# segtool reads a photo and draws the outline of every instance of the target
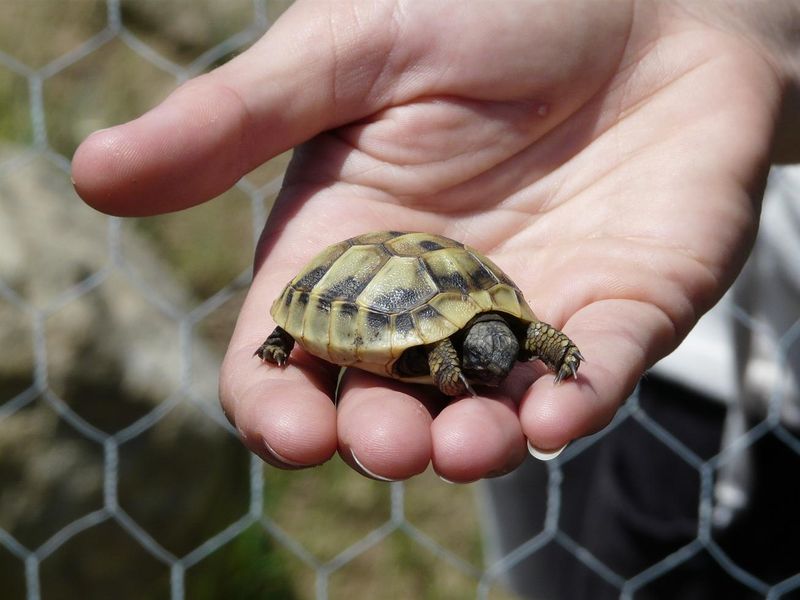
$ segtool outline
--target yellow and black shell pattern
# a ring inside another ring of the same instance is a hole
[[[309,353],[335,364],[357,367],[383,376],[414,381],[429,382],[431,377],[404,377],[393,369],[397,360],[409,348],[435,343],[458,332],[477,315],[488,312],[505,313],[527,324],[537,320],[517,286],[489,259],[462,243],[434,234],[389,231],[363,234],[328,247],[308,263],[286,287],[272,305],[271,314],[276,323],[285,330]]]

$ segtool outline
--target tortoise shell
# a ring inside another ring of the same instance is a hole
[[[376,232],[361,235],[330,246],[312,259],[286,287],[272,305],[271,314],[276,324],[284,329],[309,353],[336,364],[357,367],[383,376],[419,382],[431,382],[426,363],[415,373],[408,360],[417,349],[457,334],[478,315],[490,312],[512,316],[521,327],[537,320],[519,289],[494,263],[477,251],[449,238],[427,233]]]

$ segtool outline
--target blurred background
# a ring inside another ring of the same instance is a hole
[[[278,157],[249,174],[221,198],[177,215],[125,220],[106,217],[81,204],[70,183],[69,160],[80,141],[96,129],[132,119],[161,100],[182,81],[219,65],[254,42],[288,6],[287,0],[233,0],[1,0],[0,5],[0,585],[2,598],[348,598],[461,598],[473,596],[485,565],[472,486],[452,486],[427,473],[404,484],[386,485],[355,474],[337,458],[315,470],[287,473],[265,466],[245,450],[218,408],[216,373],[248,282],[255,240],[279,188],[289,155]],[[490,581],[485,587],[492,598],[510,598]]]
[[[730,457],[752,445],[775,444],[797,464],[800,441],[769,416],[724,453],[699,454],[686,445],[684,434],[634,397],[604,432],[574,443],[555,462],[528,461],[523,470],[541,484],[512,499],[523,506],[527,520],[500,555],[494,530],[480,528],[488,501],[501,508],[515,487],[500,480],[490,491],[480,485],[450,485],[429,471],[404,483],[377,483],[354,473],[337,458],[313,470],[286,473],[266,466],[244,449],[217,405],[217,370],[249,281],[254,243],[280,187],[288,152],[251,172],[218,199],[179,214],[126,220],[99,215],[79,201],[70,184],[70,158],[80,141],[96,129],[132,119],[160,101],[181,82],[221,64],[256,41],[291,3],[281,0],[0,0],[0,598],[7,599],[339,599],[514,599],[502,583],[505,573],[537,563],[565,578],[579,570],[593,588],[626,597],[702,555],[746,597],[763,597],[771,585],[783,582],[770,597],[788,597],[800,587],[800,558],[772,579],[706,537],[715,475]],[[663,550],[642,573],[617,573],[575,540],[584,515],[568,503],[582,492],[571,484],[589,475],[610,436],[647,438],[670,465],[670,475],[692,481],[697,497],[696,539]],[[784,327],[775,335],[784,351],[800,338],[800,326]],[[765,330],[756,318],[735,306],[730,314],[752,332]],[[797,519],[796,506],[788,508],[786,519]],[[721,424],[723,407],[713,417]]]

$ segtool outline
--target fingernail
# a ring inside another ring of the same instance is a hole
[[[377,474],[366,468],[362,462],[358,458],[351,447],[350,451],[352,459],[363,473],[377,480],[387,482],[395,482],[399,480],[390,478]]]
[[[569,444],[566,444],[560,448],[555,450],[544,450],[534,447],[529,440],[527,446],[530,454],[535,458],[542,461],[548,461],[554,459],[560,455],[567,446]]]
[[[304,468],[312,465],[303,464],[288,459],[280,454],[272,448],[266,440],[264,440],[264,445],[268,452],[277,460],[285,465],[293,467]]]
[[[468,484],[473,483],[476,481],[475,479],[467,481],[455,481],[448,479],[437,473],[437,476],[444,482],[453,485],[464,485]]]
[[[501,477],[507,475],[514,470],[515,466],[511,468],[507,468],[496,470],[491,471],[486,474],[484,478],[494,478]]]

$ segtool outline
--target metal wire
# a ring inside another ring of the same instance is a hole
[[[166,549],[121,508],[117,498],[120,446],[147,432],[186,398],[191,398],[192,367],[190,347],[196,324],[234,295],[250,279],[248,273],[186,313],[161,297],[129,267],[120,243],[120,220],[108,218],[108,265],[58,296],[45,307],[35,307],[20,296],[0,278],[0,297],[32,318],[35,365],[33,384],[0,407],[0,421],[16,413],[40,397],[76,432],[103,449],[103,506],[70,522],[37,547],[29,548],[0,528],[0,545],[22,562],[29,600],[41,598],[40,564],[78,534],[109,520],[114,521],[145,551],[169,568],[171,600],[184,599],[186,571],[256,524],[277,544],[316,572],[316,598],[327,599],[329,576],[397,531],[475,581],[476,598],[488,598],[492,587],[504,573],[548,544],[556,543],[626,598],[705,549],[729,575],[757,593],[773,599],[800,588],[800,572],[772,587],[735,563],[710,536],[713,472],[732,454],[771,432],[800,455],[800,441],[776,420],[767,419],[720,454],[709,459],[701,458],[643,410],[634,396],[605,431],[571,445],[562,456],[548,464],[547,513],[542,531],[493,563],[480,570],[433,539],[406,518],[405,484],[391,483],[391,518],[324,563],[263,511],[265,484],[261,461],[253,456],[250,471],[250,496],[247,510],[240,518],[181,557]],[[700,475],[699,521],[697,538],[633,577],[626,580],[559,528],[563,468],[626,419],[633,419]],[[144,416],[111,436],[86,421],[49,387],[43,319],[102,284],[112,272],[120,274],[178,327],[184,358],[179,389]],[[254,42],[268,25],[266,0],[254,0],[252,24],[208,50],[186,67],[175,64],[126,28],[118,0],[107,0],[107,27],[76,48],[34,70],[9,53],[0,51],[0,66],[28,80],[33,145],[32,152],[0,164],[0,173],[12,171],[37,155],[45,154],[53,164],[68,172],[69,160],[48,146],[47,119],[42,91],[45,81],[101,49],[112,40],[120,40],[145,61],[174,77],[176,84],[198,74],[215,61]],[[280,187],[280,177],[258,187],[243,179],[236,187],[250,198],[253,214],[253,235],[256,240],[265,217],[263,200]],[[800,320],[781,337],[780,352],[784,355],[800,335]],[[219,411],[197,402],[223,428],[234,432]],[[737,307],[734,316],[753,329],[760,325]]]

